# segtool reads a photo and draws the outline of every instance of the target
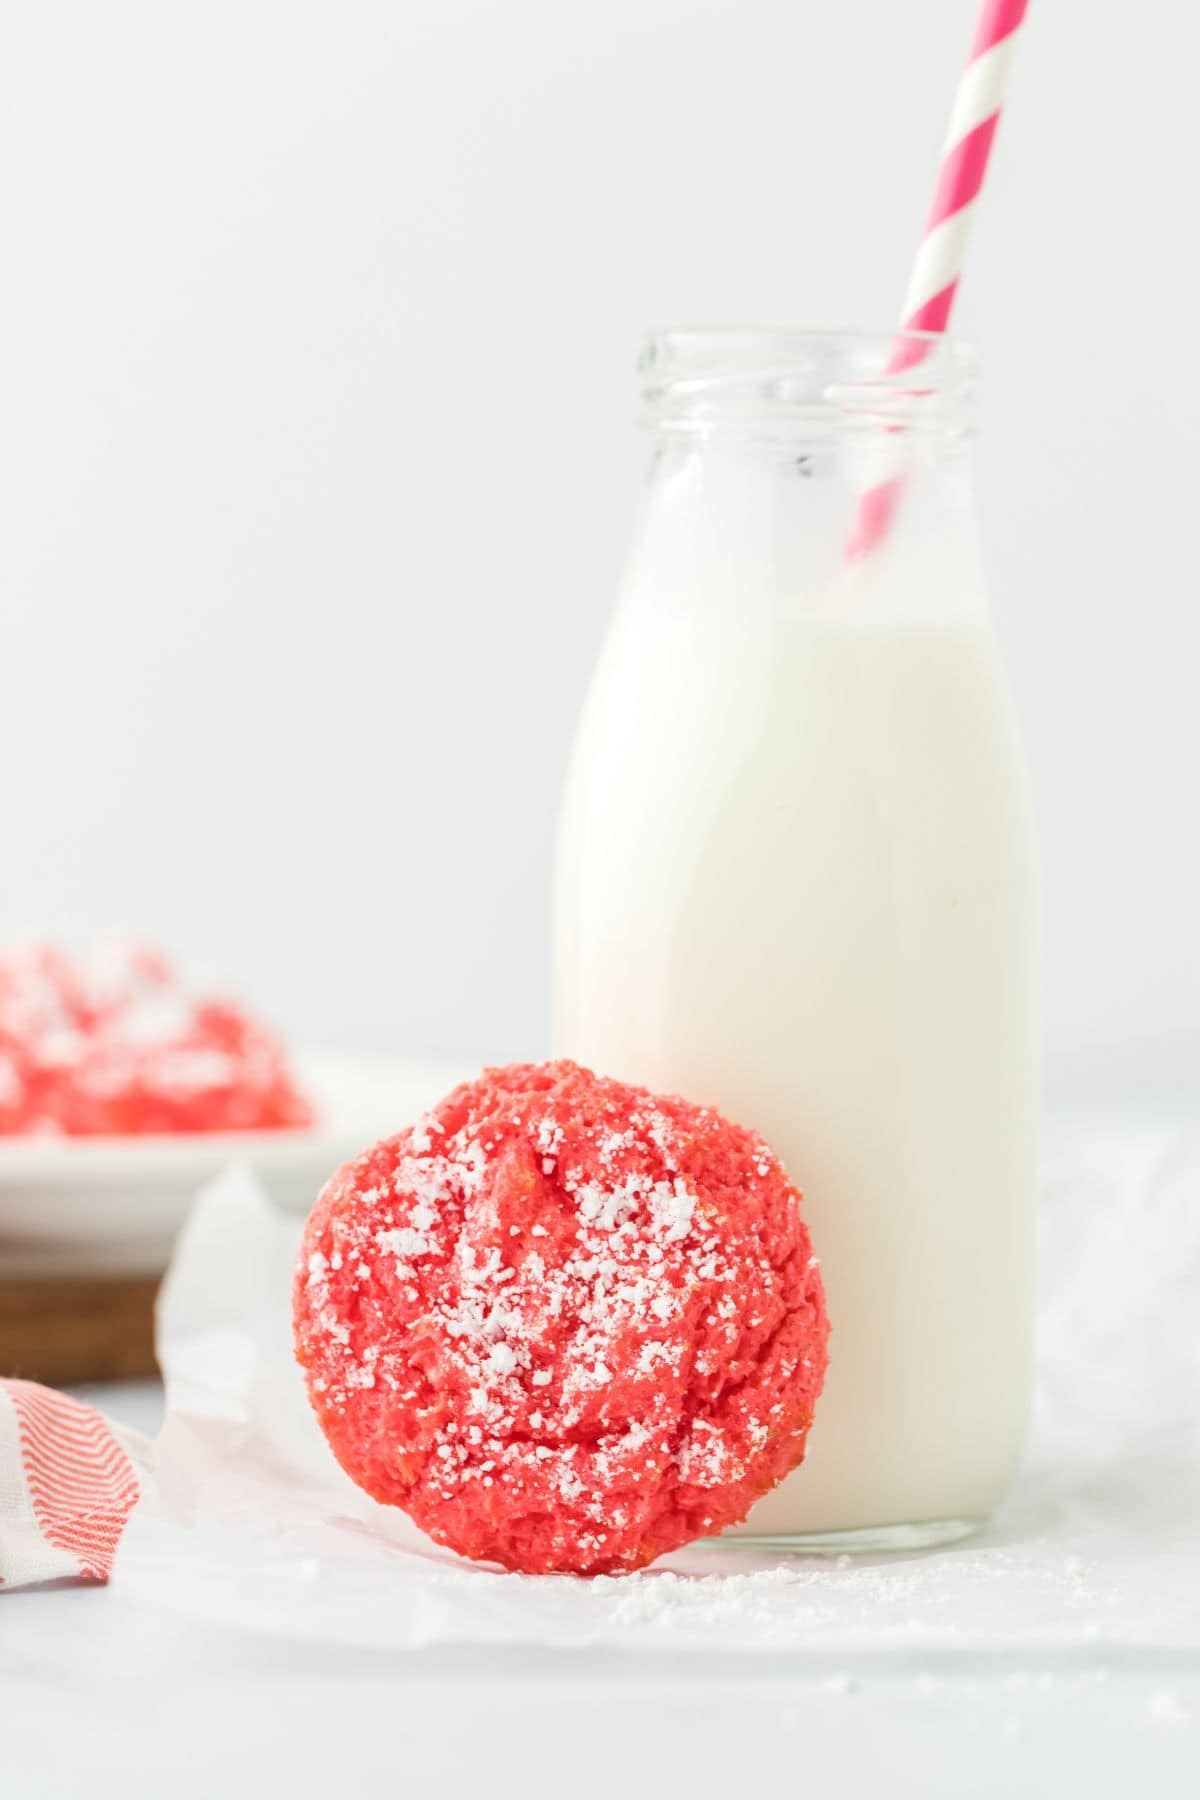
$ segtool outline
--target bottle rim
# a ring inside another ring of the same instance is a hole
[[[720,426],[791,425],[823,430],[878,428],[933,430],[956,436],[971,430],[978,383],[978,359],[971,345],[940,333],[830,329],[723,327],[674,327],[651,332],[644,341],[638,363],[645,421],[657,428],[710,430]]]

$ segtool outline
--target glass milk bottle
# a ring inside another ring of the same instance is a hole
[[[753,1510],[740,1535],[800,1546],[891,1547],[946,1541],[978,1525],[1002,1496],[1020,1453],[1030,1388],[1035,1045],[1031,852],[1023,776],[981,584],[966,460],[973,359],[946,339],[913,340],[907,370],[890,374],[897,339],[836,333],[677,331],[653,338],[642,362],[653,451],[644,508],[622,595],[589,694],[572,761],[560,837],[556,905],[556,1050],[605,1073],[715,1105],[768,1138],[802,1192],[832,1316],[831,1363],[804,1465]],[[903,468],[892,527],[869,552],[851,553],[861,495]]]

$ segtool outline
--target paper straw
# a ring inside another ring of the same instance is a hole
[[[1018,29],[1026,13],[1027,0],[984,0],[972,47],[956,92],[931,205],[910,278],[903,309],[901,332],[945,332],[962,272],[971,221],[986,171],[1000,115]],[[905,481],[900,469],[869,486],[859,498],[855,521],[844,548],[848,559],[858,560],[872,552],[889,532]],[[928,354],[928,345],[918,339],[900,337],[884,371],[891,376],[917,364]]]

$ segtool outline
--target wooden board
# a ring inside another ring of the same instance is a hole
[[[153,1311],[158,1279],[138,1278],[0,1280],[0,1374],[60,1385],[95,1380],[128,1378],[155,1373]]]

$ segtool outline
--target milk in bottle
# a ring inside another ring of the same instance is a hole
[[[603,1072],[714,1105],[767,1137],[801,1190],[833,1321],[829,1372],[804,1465],[753,1510],[741,1534],[805,1543],[890,1545],[945,1540],[984,1518],[1002,1495],[1019,1455],[1030,1385],[1034,1064],[1031,859],[1022,772],[979,574],[964,457],[972,371],[967,353],[938,340],[915,371],[887,376],[891,340],[828,334],[670,333],[652,342],[645,367],[656,449],[639,536],[575,745],[562,822],[556,895],[556,1050]],[[886,541],[859,563],[845,554],[857,494],[903,453],[903,499]]]

